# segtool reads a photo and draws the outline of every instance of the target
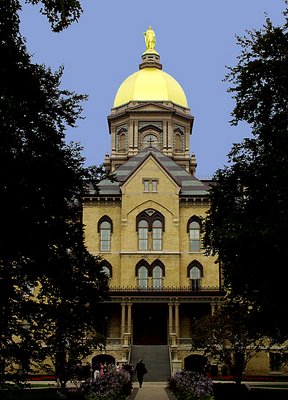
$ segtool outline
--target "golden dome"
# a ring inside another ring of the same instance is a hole
[[[117,94],[116,94],[113,107],[118,107],[131,101],[170,101],[183,107],[188,108],[187,100],[184,91],[178,82],[171,76],[160,69],[155,67],[146,67],[129,76],[122,84],[118,90]]]

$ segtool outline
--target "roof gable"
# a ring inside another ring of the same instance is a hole
[[[100,195],[121,195],[120,186],[129,179],[146,160],[151,156],[181,189],[180,192],[180,196],[204,196],[208,195],[209,187],[208,183],[202,182],[171,159],[155,148],[150,147],[142,150],[134,157],[133,157],[119,167],[114,173],[117,180],[116,182],[112,182],[107,179],[100,182],[98,186],[99,187]]]

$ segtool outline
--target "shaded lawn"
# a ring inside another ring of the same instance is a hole
[[[0,392],[0,396],[1,400],[60,400],[61,396],[60,395],[59,389],[55,388],[45,389],[40,388],[42,389],[25,389],[20,391],[12,390],[8,392],[3,392],[5,391]]]

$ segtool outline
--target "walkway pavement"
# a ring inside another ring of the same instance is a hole
[[[175,398],[168,395],[165,389],[167,387],[167,383],[165,382],[143,382],[143,386],[140,389],[138,383],[133,383],[133,391],[131,395],[128,399],[129,400],[172,400]]]

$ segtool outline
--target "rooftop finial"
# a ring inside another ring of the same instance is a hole
[[[146,51],[143,53],[153,53],[158,54],[154,48],[155,48],[156,39],[155,34],[151,26],[150,25],[146,32],[144,32],[145,41],[146,47]]]

